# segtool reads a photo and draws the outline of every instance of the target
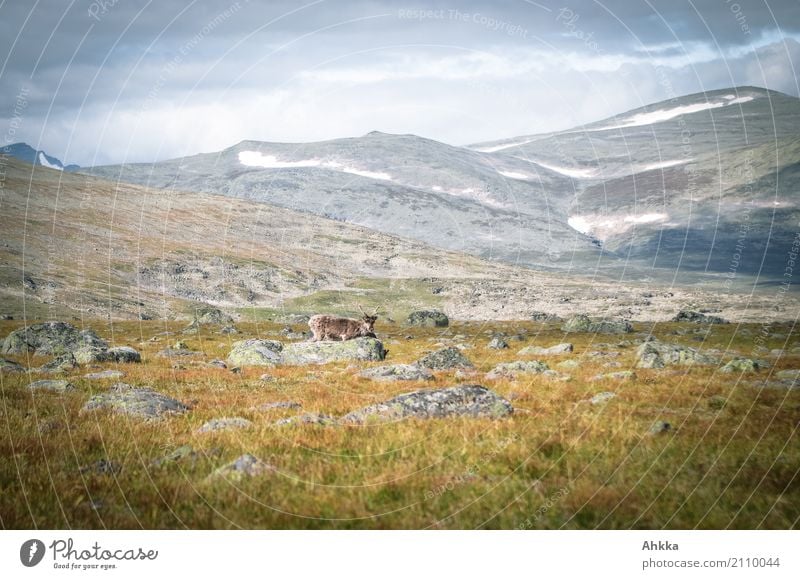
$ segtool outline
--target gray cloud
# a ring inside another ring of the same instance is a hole
[[[6,98],[0,113],[7,125],[14,116],[15,95],[26,90],[26,107],[16,136],[69,161],[85,164],[154,159],[219,149],[246,138],[297,141],[361,134],[373,129],[415,133],[457,144],[563,128],[591,121],[670,96],[656,79],[665,76],[678,94],[745,84],[764,86],[798,96],[796,68],[800,54],[800,4],[794,0],[658,0],[451,2],[328,1],[316,2],[148,2],[140,0],[77,0],[70,5],[47,0],[36,3],[4,3],[0,9],[0,87]]]

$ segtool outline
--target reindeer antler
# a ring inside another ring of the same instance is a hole
[[[362,315],[367,316],[367,315],[360,304],[357,304],[357,306]]]
[[[382,305],[378,305],[375,309],[373,316],[377,316],[382,307]]]

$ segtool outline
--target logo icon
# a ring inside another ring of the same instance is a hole
[[[30,539],[23,543],[20,549],[20,559],[23,565],[27,567],[33,567],[40,563],[45,554],[45,546],[43,542],[37,539]]]

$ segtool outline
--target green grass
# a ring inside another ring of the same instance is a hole
[[[527,323],[456,324],[445,332],[383,323],[377,327],[390,352],[389,362],[409,362],[457,335],[480,374],[459,378],[452,372],[437,373],[433,384],[374,382],[357,377],[358,368],[342,363],[310,367],[246,368],[240,374],[184,363],[177,369],[153,354],[180,337],[209,360],[227,355],[231,341],[255,336],[276,337],[282,325],[260,322],[238,324],[243,334],[225,337],[207,330],[196,336],[162,336],[158,342],[144,341],[166,330],[178,331],[185,323],[143,322],[89,324],[117,345],[131,344],[143,353],[144,363],[122,367],[128,383],[155,388],[192,405],[191,412],[152,425],[105,412],[81,413],[88,396],[110,385],[84,379],[85,367],[68,375],[77,390],[64,395],[29,392],[26,376],[2,375],[0,396],[0,524],[5,528],[668,528],[797,528],[800,515],[800,447],[797,443],[800,392],[755,387],[764,375],[722,375],[707,367],[636,371],[638,380],[627,382],[591,382],[593,375],[632,367],[635,347],[598,346],[598,341],[616,344],[627,337],[569,335],[576,352],[546,359],[551,366],[566,358],[582,360],[569,382],[556,382],[537,375],[528,379],[487,381],[482,374],[498,363],[517,359],[516,351],[529,344],[551,345],[566,339],[556,325]],[[298,400],[306,411],[337,415],[421,387],[443,387],[460,382],[483,383],[513,401],[515,414],[503,420],[445,419],[363,427],[274,426],[274,422],[297,411],[255,411],[259,403]],[[636,327],[666,340],[749,354],[761,326],[716,326],[704,345],[692,339],[696,334],[674,335],[693,326],[661,324]],[[276,473],[234,484],[205,479],[215,469],[247,451],[276,467]],[[209,434],[195,432],[207,419],[239,415],[254,422],[252,429]],[[500,352],[486,348],[491,332],[502,331],[511,335],[526,330],[529,337]],[[185,443],[197,450],[196,457],[161,466],[152,463]],[[787,327],[774,326],[766,347],[797,346]],[[110,459],[122,467],[116,475],[80,471],[101,459]],[[594,350],[619,351],[622,368],[604,368],[605,359],[584,356]],[[671,422],[675,432],[652,437],[646,433],[655,419]],[[618,395],[605,405],[590,405],[585,400],[606,389]],[[774,369],[800,367],[800,354],[781,357]],[[0,336],[19,326],[20,322],[0,322]],[[47,360],[15,357],[24,364],[39,365]],[[272,383],[258,380],[265,371],[277,378]]]

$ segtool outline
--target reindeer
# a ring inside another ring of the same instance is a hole
[[[315,315],[310,318],[308,324],[313,334],[311,341],[336,340],[344,341],[359,337],[369,337],[376,338],[374,331],[374,325],[377,319],[380,307],[376,308],[373,314],[368,314],[358,305],[362,316],[362,320],[326,315]]]

